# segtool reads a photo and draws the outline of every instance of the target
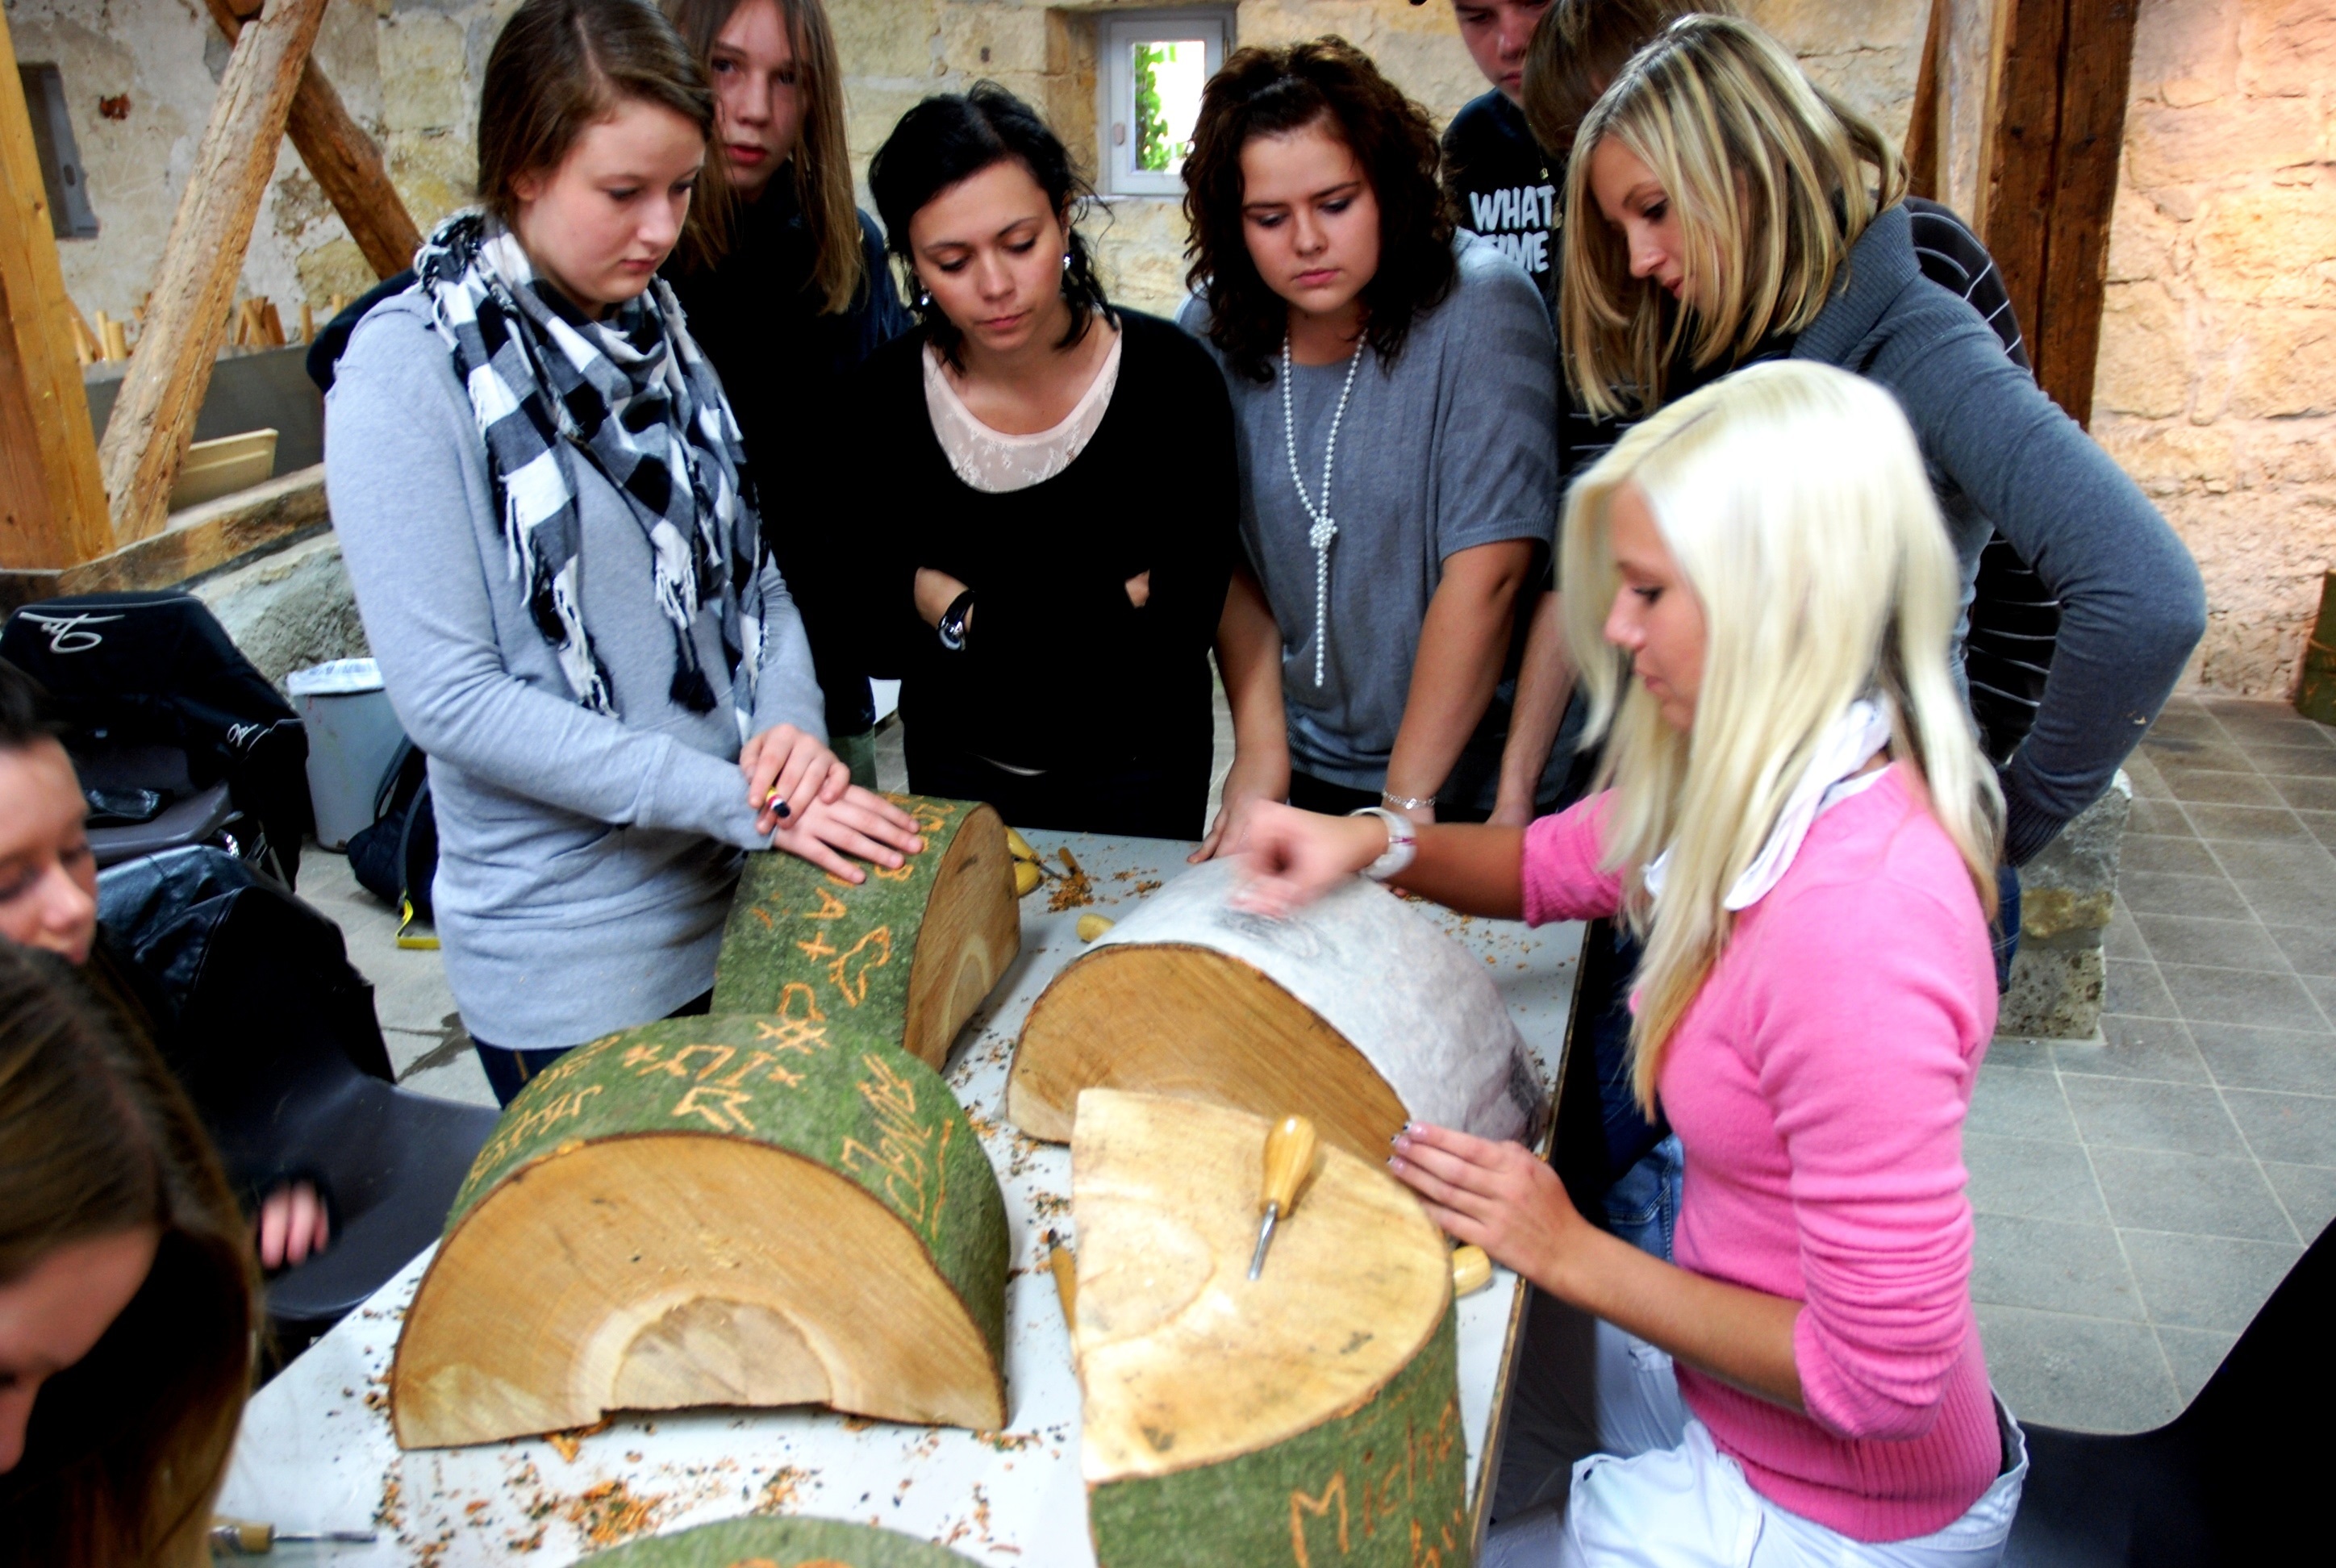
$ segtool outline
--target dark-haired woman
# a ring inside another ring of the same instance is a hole
[[[0,1568],[192,1568],[209,1563],[209,1504],[225,1469],[248,1386],[258,1309],[257,1277],[243,1222],[194,1114],[157,1055],[83,989],[63,959],[0,942]]]
[[[910,328],[873,220],[855,208],[845,128],[842,69],[823,0],[664,0],[665,7],[707,71],[716,99],[716,140],[727,200],[697,244],[686,236],[666,270],[696,338],[721,376],[764,499],[764,531],[804,625],[824,701],[829,745],[850,764],[855,782],[874,787],[873,714],[865,658],[849,604],[850,552],[838,553],[835,530],[812,525],[794,505],[806,466],[828,463],[841,383],[876,347]]]
[[[1348,44],[1331,37],[1279,49],[1240,50],[1206,88],[1185,174],[1196,295],[1183,317],[1221,362],[1241,439],[1245,570],[1235,574],[1219,647],[1241,748],[1205,853],[1226,846],[1250,802],[1283,798],[1309,810],[1391,809],[1416,820],[1481,820],[1494,800],[1507,705],[1500,694],[1521,589],[1548,555],[1555,519],[1554,353],[1547,316],[1529,278],[1489,243],[1454,232],[1436,180],[1438,149],[1428,118]]]
[[[714,98],[692,54],[650,0],[525,0],[488,59],[479,137],[482,212],[449,219],[423,248],[415,287],[374,309],[353,335],[328,403],[328,476],[336,526],[372,645],[406,732],[428,753],[441,845],[434,896],[447,977],[492,1085],[505,1101],[563,1049],[612,1029],[704,1006],[741,850],[775,844],[854,881],[865,875],[846,854],[892,866],[920,846],[905,814],[856,786],[822,741],[822,707],[801,622],[760,535],[746,458],[721,388],[657,273],[684,226],[715,121]]]
[[[1212,745],[1208,648],[1225,601],[1238,502],[1231,424],[1221,380],[1206,355],[1171,324],[1107,305],[1073,219],[1085,191],[1061,142],[1029,106],[993,83],[978,83],[968,94],[930,97],[906,114],[871,164],[870,181],[891,245],[917,279],[920,330],[880,350],[864,368],[852,422],[865,443],[849,467],[876,481],[905,536],[896,568],[871,585],[894,636],[910,785],[920,792],[990,801],[1015,824],[1190,840],[1204,826]]]

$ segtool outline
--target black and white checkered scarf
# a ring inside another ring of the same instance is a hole
[[[743,441],[716,375],[686,328],[682,311],[661,278],[642,296],[593,322],[536,275],[519,242],[504,227],[473,211],[443,221],[417,253],[416,268],[484,439],[511,573],[525,576],[530,611],[579,705],[614,716],[613,683],[592,647],[580,609],[580,518],[571,463],[580,453],[625,496],[652,548],[656,599],[672,627],[676,658],[669,695],[677,706],[705,714],[716,705],[690,630],[703,607],[715,607],[743,739],[750,727],[764,627],[761,569],[767,556],[752,502]]]

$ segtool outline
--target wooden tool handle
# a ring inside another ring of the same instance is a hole
[[[1313,1124],[1305,1117],[1294,1115],[1283,1117],[1270,1132],[1264,1145],[1261,1208],[1273,1207],[1286,1219],[1295,1207],[1299,1193],[1315,1161],[1319,1139]]]
[[[1451,1256],[1455,1297],[1465,1297],[1488,1285],[1492,1276],[1492,1262],[1483,1248],[1471,1244],[1465,1244],[1454,1250]]]
[[[274,1544],[275,1530],[271,1524],[214,1515],[209,1534],[210,1545],[237,1555],[259,1555],[270,1553]]]

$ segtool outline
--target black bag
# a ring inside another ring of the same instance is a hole
[[[296,713],[239,651],[204,604],[181,589],[59,598],[20,607],[0,631],[0,654],[44,686],[99,825],[150,821],[165,807],[223,782],[245,823],[235,831],[242,854],[289,889],[296,883],[301,839],[313,825],[306,771],[307,736]]]
[[[424,754],[409,741],[403,743],[376,791],[374,823],[351,837],[346,849],[355,877],[364,887],[400,912],[405,923],[433,920],[431,890],[437,857],[437,840]],[[399,940],[406,940],[402,924]]]

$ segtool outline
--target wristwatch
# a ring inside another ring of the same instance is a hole
[[[945,609],[936,626],[937,636],[942,647],[951,652],[962,651],[966,643],[968,620],[975,600],[975,591],[969,589],[959,594]]]
[[[1387,834],[1387,846],[1381,854],[1362,871],[1362,874],[1373,881],[1384,882],[1403,872],[1413,861],[1417,847],[1415,824],[1397,813],[1381,807],[1364,807],[1348,813],[1355,816],[1373,816],[1381,820]]]

